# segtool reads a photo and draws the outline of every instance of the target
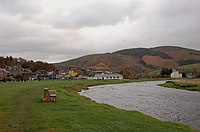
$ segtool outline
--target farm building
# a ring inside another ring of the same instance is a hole
[[[174,69],[170,76],[172,78],[182,78],[182,73],[179,73],[179,71],[175,70]]]
[[[103,74],[95,74],[94,76],[90,77],[88,77],[88,79],[95,80],[119,80],[123,79],[123,75],[114,73],[109,73],[111,74],[105,73],[101,73]]]

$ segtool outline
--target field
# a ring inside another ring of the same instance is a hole
[[[172,88],[181,89],[185,90],[196,91],[200,92],[200,79],[180,79],[176,80],[168,81],[166,83],[162,84],[159,85],[162,86]]]
[[[196,63],[198,64],[192,64],[178,67],[178,69],[180,69],[186,71],[195,71],[199,72],[200,70],[200,63]]]
[[[200,63],[196,63],[196,64],[185,65],[183,66],[179,66],[175,68],[171,68],[173,69],[177,69],[183,72],[187,73],[191,73],[195,71],[198,72],[200,72]],[[150,76],[159,75],[161,71],[161,69],[156,69],[158,70],[153,70],[147,74]]]
[[[80,91],[83,86],[87,86],[105,84],[130,82],[128,81],[100,81],[78,80],[66,80],[64,81],[37,81],[23,82],[4,83],[0,84],[0,131],[5,131],[16,132],[20,131],[47,132],[62,132],[66,131],[68,132],[72,131],[83,132],[97,131],[101,132],[105,131],[112,132],[112,131],[119,132],[138,131],[142,132],[146,131],[151,132],[160,132],[158,131],[166,132],[170,132],[174,131],[179,132],[188,131],[195,131],[185,125],[161,121],[136,111],[132,111],[120,110],[105,104],[98,104],[91,100],[87,98],[78,95],[76,91]],[[45,103],[40,101],[43,95],[43,88],[46,87],[57,90],[57,102]]]

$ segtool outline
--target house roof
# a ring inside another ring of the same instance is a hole
[[[94,77],[124,77],[120,74],[117,74],[114,73],[110,74],[95,74]]]

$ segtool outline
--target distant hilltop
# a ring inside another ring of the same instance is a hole
[[[117,51],[111,53],[97,54],[88,55],[84,56],[74,59],[58,63],[55,63],[54,66],[58,69],[60,69],[68,67],[76,67],[81,68],[87,70],[87,69],[94,70],[101,70],[117,72],[128,72],[128,74],[135,74],[143,72],[147,72],[155,69],[166,68],[175,68],[179,66],[182,66],[192,64],[200,63],[200,51],[196,50],[179,47],[171,46],[160,46],[162,47],[146,48],[137,48],[125,49]]]
[[[18,62],[23,68],[29,69],[34,72],[38,70],[52,71],[56,69],[61,70],[65,70],[71,67],[79,68],[85,70],[108,71],[131,75],[135,75],[140,73],[144,73],[144,74],[153,70],[164,68],[171,68],[175,69],[181,66],[187,67],[188,70],[195,66],[195,70],[200,64],[200,51],[196,50],[179,47],[171,46],[160,46],[162,47],[146,48],[135,48],[125,49],[117,51],[111,53],[97,54],[93,54],[84,56],[74,59],[58,63],[50,64],[40,61],[27,60],[20,58],[14,58],[11,56],[4,57],[0,57],[0,68],[7,66],[16,66]],[[189,66],[187,66],[192,64],[196,64],[198,65]]]

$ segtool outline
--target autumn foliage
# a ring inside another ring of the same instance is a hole
[[[25,68],[29,69],[34,72],[38,70],[42,70],[51,71],[55,69],[53,65],[51,64],[49,64],[46,62],[39,61],[27,60],[20,58],[13,58],[11,55],[10,57],[6,56],[8,57],[3,58],[5,57],[0,57],[0,67],[2,68],[6,66],[17,66],[15,65],[19,64],[23,67],[21,68]]]

